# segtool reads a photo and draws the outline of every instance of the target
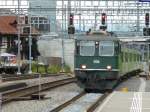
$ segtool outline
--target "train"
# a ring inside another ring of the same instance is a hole
[[[1,53],[0,56],[0,74],[4,73],[7,74],[13,74],[17,73],[18,69],[17,56],[13,54],[7,53]],[[27,68],[28,70],[27,65],[28,67],[27,61],[25,64],[25,61],[21,61],[20,64],[20,69],[23,74],[26,70]]]
[[[142,65],[142,54],[139,49],[135,48],[134,45],[124,42],[120,41],[120,39],[115,36],[108,33],[108,34],[103,33],[99,32],[93,32],[92,34],[84,35],[79,38],[75,40],[75,46],[74,67],[74,72],[77,79],[77,82],[80,87],[84,88],[85,91],[94,90],[94,89],[99,90],[111,90],[115,87],[118,82],[124,78],[129,77],[141,71]]]

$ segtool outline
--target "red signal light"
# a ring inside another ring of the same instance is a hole
[[[101,19],[102,25],[105,25],[106,23],[106,13],[102,13],[102,18]]]
[[[103,14],[102,19],[105,19],[107,17],[104,15]]]
[[[149,13],[146,13],[145,16],[145,25],[148,26],[149,26]]]
[[[72,15],[71,17],[70,15],[70,19],[73,19]]]
[[[73,25],[74,18],[74,14],[72,12],[70,15],[69,25]]]

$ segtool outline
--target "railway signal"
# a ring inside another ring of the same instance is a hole
[[[68,29],[68,34],[74,34],[75,32],[75,27],[73,26],[69,26]]]
[[[73,26],[74,22],[74,14],[72,13],[70,13],[69,22],[69,26]]]
[[[145,24],[147,28],[149,25],[149,13],[146,13],[145,16]]]
[[[106,20],[107,18],[106,13],[102,13],[101,16],[101,24],[100,29],[104,31],[107,29]]]
[[[106,17],[107,19],[106,14],[107,13],[102,13],[101,17],[101,21],[102,25],[105,25],[106,23]]]
[[[25,16],[25,24],[28,24],[29,23],[28,18],[28,16]]]
[[[146,36],[150,36],[150,28],[146,28],[148,27],[144,28],[143,29],[143,35]]]
[[[70,13],[69,20],[68,30],[68,34],[74,34],[75,33],[74,20],[74,14],[72,13]]]

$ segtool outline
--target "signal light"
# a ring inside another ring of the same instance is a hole
[[[102,15],[101,19],[102,25],[105,25],[106,23],[106,13],[102,13],[101,17]]]
[[[68,29],[68,34],[74,34],[75,32],[75,27],[73,26],[69,26]]]
[[[74,14],[72,13],[71,12],[70,16],[69,20],[70,18],[69,23],[69,25],[73,25],[74,21],[73,23],[74,19]]]
[[[25,16],[25,24],[28,24],[28,16]]]
[[[149,26],[149,13],[146,13],[145,16],[145,25],[148,26]]]
[[[107,26],[102,26],[98,27],[101,28],[99,29],[105,31],[107,28]]]
[[[143,35],[146,36],[150,36],[150,28],[143,28]]]

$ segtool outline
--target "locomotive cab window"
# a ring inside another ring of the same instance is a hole
[[[99,55],[102,56],[113,56],[114,54],[114,42],[112,41],[100,41],[99,48]]]
[[[80,43],[78,42],[76,42],[76,50],[75,54],[78,55],[80,54]]]
[[[80,55],[83,56],[94,56],[95,52],[95,42],[93,41],[80,41]]]
[[[121,47],[119,43],[117,42],[115,42],[114,45],[114,55],[118,55],[121,51],[121,48],[119,47]]]

